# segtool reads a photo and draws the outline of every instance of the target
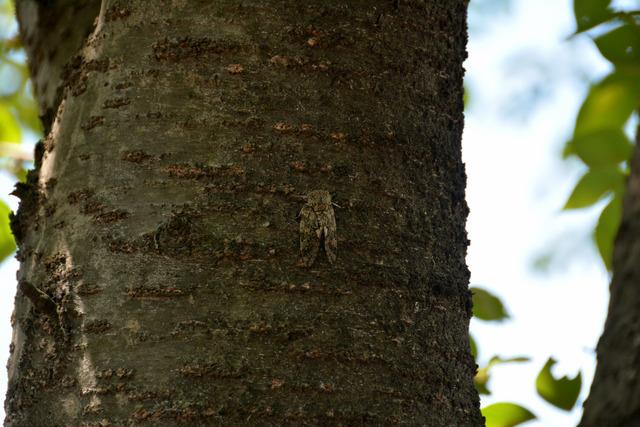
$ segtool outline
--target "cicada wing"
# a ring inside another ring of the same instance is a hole
[[[309,206],[304,206],[300,213],[300,252],[303,263],[307,266],[311,266],[317,257],[320,246],[320,239],[318,235],[319,225],[317,216],[313,209]]]
[[[323,229],[324,239],[324,248],[330,263],[334,263],[337,257],[337,233],[336,228],[335,215],[332,207],[328,207],[330,208],[323,212],[320,222]]]

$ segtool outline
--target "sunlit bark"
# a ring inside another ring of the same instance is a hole
[[[470,300],[467,288],[465,175],[461,159],[463,61],[466,41],[466,0],[363,1],[103,1],[95,27],[69,29],[61,20],[45,19],[57,3],[22,0],[17,7],[34,74],[43,80],[35,86],[49,130],[37,158],[38,168],[17,191],[23,203],[12,223],[20,245],[20,260],[6,425],[304,425],[483,425],[472,380],[476,368],[467,344]],[[313,190],[328,190],[334,203],[338,247],[333,265],[322,251],[310,267],[300,261],[298,213]],[[91,33],[80,53],[59,52],[47,43],[66,30]],[[60,78],[39,71],[48,58],[66,57]],[[87,2],[82,10],[97,10],[99,5]]]

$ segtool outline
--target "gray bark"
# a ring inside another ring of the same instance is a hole
[[[20,267],[5,422],[6,426],[201,425],[483,425],[472,380],[476,367],[467,345],[471,298],[467,289],[465,176],[461,158],[463,60],[466,55],[466,0],[258,1],[88,1],[76,10],[99,12],[95,27],[67,30],[90,35],[80,50],[46,55],[50,31],[64,31],[65,20],[43,18],[69,8],[64,3],[19,1],[19,15],[43,112],[55,111],[34,172],[16,191],[23,201],[12,226],[19,239]],[[298,215],[309,192],[322,189],[332,193],[337,229],[337,258],[332,265],[322,251],[310,268],[300,261]]]

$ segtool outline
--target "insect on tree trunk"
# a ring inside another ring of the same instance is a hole
[[[17,10],[47,133],[27,183],[16,188],[22,204],[12,223],[19,242],[20,267],[5,422],[6,426],[233,425],[483,425],[472,379],[476,368],[467,343],[471,300],[468,290],[465,184],[460,145],[463,124],[462,83],[466,38],[466,0],[266,1],[18,1]]]

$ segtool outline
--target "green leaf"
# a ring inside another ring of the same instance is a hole
[[[585,31],[598,25],[606,21],[612,17],[612,14],[608,7],[611,0],[574,0],[574,11],[577,27],[577,32]]]
[[[577,183],[572,193],[565,204],[564,209],[577,209],[586,207],[595,204],[603,197],[611,192],[618,192],[622,191],[624,187],[625,177],[621,171],[615,168],[601,168],[597,169],[591,169],[587,171]]]
[[[503,402],[505,403],[496,403],[482,408],[482,414],[486,420],[486,427],[511,427],[536,419],[535,415],[525,408],[517,404]]]
[[[469,335],[469,339],[470,349],[472,355],[474,359],[477,359],[478,357],[478,348],[475,340],[472,335]]]
[[[597,130],[591,133],[579,136],[570,142],[571,146],[571,152],[576,155],[590,167],[615,166],[630,159],[633,147],[625,133],[619,128]]]
[[[2,105],[0,105],[0,142],[12,142],[19,143],[21,140],[21,134],[20,127],[17,121],[8,109]]]
[[[599,83],[592,87],[580,109],[576,122],[574,133],[574,139],[604,129],[623,128],[634,110],[640,103],[640,71],[631,68],[624,70],[618,70],[608,76]]]
[[[470,89],[468,85],[466,83],[464,86],[463,99],[463,101],[464,109],[467,110],[469,109],[470,101]]]
[[[490,395],[491,393],[488,387],[488,382],[490,377],[487,369],[482,368],[479,369],[474,378],[474,385],[477,391],[481,395]]]
[[[625,24],[605,34],[594,39],[597,46],[603,56],[614,64],[636,64],[640,63],[640,29],[635,25]]]
[[[566,142],[562,152],[560,156],[564,159],[568,159],[570,156],[575,154],[574,141],[575,140],[571,139]]]
[[[487,386],[488,382],[490,378],[490,372],[493,367],[500,364],[511,363],[519,363],[528,362],[530,359],[527,357],[519,357],[507,358],[505,359],[498,356],[494,356],[486,365],[478,370],[474,378],[474,384],[479,394],[489,395],[491,393]]]
[[[18,166],[12,170],[13,176],[20,182],[26,182],[26,181],[28,170],[21,166]]]
[[[622,198],[620,194],[616,194],[609,203],[603,210],[600,216],[594,232],[594,237],[601,257],[607,269],[611,272],[612,266],[612,261],[614,241],[620,224],[622,213]]]
[[[487,321],[498,321],[509,318],[509,316],[505,309],[503,304],[500,299],[489,292],[483,289],[475,287],[472,287],[473,315],[479,319]]]
[[[545,400],[551,404],[561,409],[568,411],[574,407],[581,389],[581,373],[579,372],[575,378],[571,379],[566,376],[559,379],[554,378],[551,372],[552,367],[557,363],[553,358],[549,358],[536,379],[536,388],[539,395]]]
[[[10,229],[9,222],[9,215],[11,211],[4,201],[0,201],[0,262],[6,258],[13,253],[16,247],[14,239]]]
[[[43,131],[41,122],[38,113],[37,105],[31,96],[21,95],[17,100],[14,107],[22,124],[27,127],[33,132],[41,135]]]

